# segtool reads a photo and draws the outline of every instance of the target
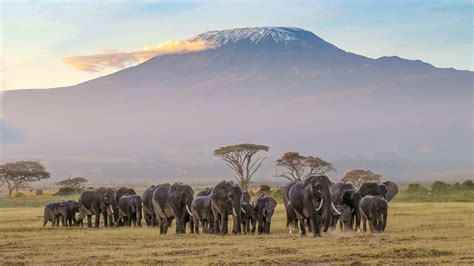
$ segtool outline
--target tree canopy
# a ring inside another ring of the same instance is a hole
[[[359,188],[363,184],[369,182],[377,182],[381,180],[382,176],[378,174],[376,174],[369,170],[364,170],[356,169],[348,172],[341,180],[341,182],[346,183],[351,183],[357,188]]]
[[[262,164],[266,157],[261,157],[253,158],[258,152],[263,151],[267,152],[270,148],[268,146],[252,144],[246,144],[241,144],[223,147],[219,148],[214,151],[214,155],[225,161],[227,165],[236,173],[236,179],[240,184],[243,189],[247,189],[251,179]]]
[[[15,162],[10,162],[0,165],[0,181],[2,185],[7,184],[9,194],[11,198],[14,189],[18,193],[19,189],[27,187],[29,183],[39,181],[50,177],[50,173],[46,171],[43,165],[36,161],[19,161]]]
[[[56,183],[58,186],[70,188],[73,190],[78,191],[82,189],[83,188],[83,184],[88,182],[88,180],[87,179],[83,177],[79,177],[71,178],[70,177],[66,179],[58,182]]]
[[[336,171],[332,164],[318,157],[310,156],[303,156],[296,152],[286,152],[281,158],[276,161],[277,166],[284,168],[285,172],[278,174],[277,172],[276,176],[285,178],[291,181],[296,180],[304,180],[309,177],[313,175],[321,175],[331,171]]]

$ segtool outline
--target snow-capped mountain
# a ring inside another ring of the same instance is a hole
[[[255,27],[253,28],[241,28],[218,31],[209,31],[198,35],[190,39],[190,41],[202,40],[210,42],[216,47],[221,47],[228,44],[247,43],[245,44],[261,45],[262,43],[287,46],[292,45],[299,46],[303,48],[308,48],[317,45],[323,47],[335,48],[334,46],[317,37],[314,33],[297,28],[283,27]]]
[[[413,177],[436,177],[440,179],[468,175],[472,172],[472,86],[474,76],[472,72],[437,68],[427,63],[393,56],[374,59],[344,51],[305,30],[285,27],[264,27],[212,31],[199,34],[188,40],[203,40],[211,44],[208,49],[196,52],[160,55],[136,66],[70,87],[44,90],[22,90],[5,92],[3,99],[4,127],[18,136],[2,145],[2,160],[33,159],[47,161],[54,176],[78,173],[92,178],[173,178],[192,179],[198,177],[221,178],[231,174],[222,162],[212,156],[212,151],[218,146],[246,142],[265,144],[271,147],[267,160],[257,178],[261,181],[274,180],[276,158],[288,150],[319,156],[333,162],[338,170],[332,177],[339,177],[352,168],[368,168],[392,178],[406,180]],[[188,176],[182,177],[176,169],[187,172]]]

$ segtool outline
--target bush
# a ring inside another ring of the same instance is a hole
[[[16,193],[15,197],[25,197],[27,196],[23,193],[20,192]]]
[[[38,189],[35,191],[35,195],[38,196],[43,195],[43,190],[42,189]]]
[[[269,192],[270,192],[271,188],[270,186],[266,185],[261,185],[259,191],[260,193]]]
[[[70,195],[78,193],[78,192],[80,192],[75,189],[70,187],[62,187],[58,190],[59,191],[54,194],[57,195]]]

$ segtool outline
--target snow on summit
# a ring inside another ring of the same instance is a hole
[[[210,42],[216,47],[219,47],[224,45],[237,43],[242,41],[246,41],[255,44],[266,42],[272,42],[276,44],[281,44],[285,45],[290,44],[297,43],[303,46],[307,46],[315,42],[322,43],[320,42],[326,43],[324,41],[311,32],[303,30],[303,29],[287,27],[254,27],[250,28],[240,28],[218,31],[209,31],[198,35],[190,39],[190,41],[203,40]]]

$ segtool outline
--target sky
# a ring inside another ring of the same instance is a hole
[[[1,90],[62,87],[72,85],[114,72],[121,68],[141,62],[151,56],[172,50],[189,51],[195,50],[182,41],[205,31],[244,27],[269,26],[288,26],[302,28],[313,32],[320,37],[344,50],[373,58],[395,55],[409,59],[419,59],[439,67],[473,71],[473,23],[474,5],[472,1],[276,1],[128,1],[4,1],[0,2],[1,14]],[[127,59],[127,64],[104,62],[105,67],[99,69],[77,63],[77,58],[116,52]]]

